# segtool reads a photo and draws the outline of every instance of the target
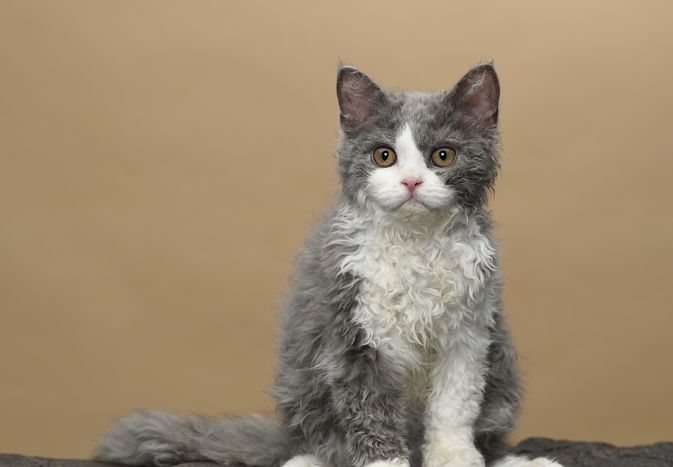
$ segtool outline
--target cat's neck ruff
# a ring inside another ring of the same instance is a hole
[[[340,258],[340,270],[362,279],[352,319],[366,332],[366,343],[390,355],[400,366],[412,369],[422,367],[439,347],[450,345],[449,340],[461,331],[461,327],[489,321],[492,317],[481,314],[487,272],[495,269],[495,249],[490,238],[483,232],[476,218],[456,209],[442,219],[426,216],[411,222],[378,212],[344,204],[337,212],[333,230],[334,239],[342,245],[349,245],[348,252]]]
[[[437,234],[448,235],[451,231],[469,224],[471,216],[457,205],[440,209],[429,209],[424,207],[412,208],[402,207],[393,211],[382,208],[362,195],[355,203],[349,202],[341,202],[337,215],[337,221],[341,223],[340,227],[351,231],[376,230],[407,239],[427,237]]]

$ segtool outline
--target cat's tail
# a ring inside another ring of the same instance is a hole
[[[180,416],[158,411],[142,411],[121,418],[98,442],[95,458],[97,460],[130,465],[167,466],[186,462],[209,461],[227,465],[242,465],[270,467],[277,466],[284,459],[288,457],[288,444],[285,434],[277,422],[256,415],[221,419],[213,419],[196,415]]]

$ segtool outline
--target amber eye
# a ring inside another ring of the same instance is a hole
[[[444,148],[439,148],[434,151],[431,156],[431,159],[434,164],[439,167],[445,167],[451,164],[455,158],[456,154],[455,150],[447,147],[442,147]]]
[[[381,167],[389,167],[393,165],[396,161],[396,154],[391,148],[387,147],[380,147],[375,149],[373,153],[373,159],[376,164]]]

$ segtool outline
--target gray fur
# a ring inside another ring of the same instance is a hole
[[[392,140],[404,121],[410,124],[420,150],[425,154],[447,143],[458,151],[456,163],[444,169],[434,168],[456,192],[460,211],[477,217],[482,231],[489,236],[490,218],[484,206],[499,169],[497,118],[498,82],[491,64],[475,67],[450,92],[408,94],[383,90],[365,75],[350,67],[340,67],[337,84],[342,130],[337,149],[341,188],[335,205],[307,238],[280,320],[277,379],[274,390],[279,419],[278,424],[255,417],[214,420],[201,417],[179,417],[159,412],[141,412],[121,419],[99,442],[97,459],[136,465],[167,465],[185,461],[212,460],[227,465],[278,466],[294,455],[312,453],[332,466],[359,467],[376,460],[402,457],[419,466],[422,460],[424,406],[411,404],[405,399],[397,370],[374,348],[364,344],[364,333],[351,319],[362,279],[340,272],[340,260],[353,252],[354,246],[340,237],[349,233],[332,229],[342,206],[356,206],[364,195],[362,191],[372,166],[369,154],[380,143]],[[499,307],[492,319],[488,371],[481,410],[475,425],[475,443],[489,463],[504,452],[506,434],[515,424],[521,393],[516,370],[516,354]],[[488,277],[486,294],[499,305],[500,281],[497,268],[481,271]],[[472,92],[482,80],[490,80],[490,92]]]
[[[99,441],[96,458],[103,460],[133,465],[152,465],[165,466],[206,459],[227,465],[236,465],[244,458],[249,465],[276,466],[282,458],[287,457],[287,438],[276,422],[256,416],[239,417],[217,420],[197,415],[179,416],[157,411],[142,411],[124,417]]]
[[[353,123],[343,124],[344,116],[341,117],[343,131],[338,146],[339,168],[344,194],[354,202],[358,191],[364,187],[366,178],[372,168],[368,154],[383,142],[394,140],[394,136],[405,122],[410,122],[419,150],[429,152],[443,145],[448,145],[456,149],[459,155],[464,153],[470,157],[458,157],[455,164],[443,169],[437,169],[451,186],[458,191],[462,205],[468,212],[477,212],[484,207],[488,193],[492,189],[500,167],[498,145],[499,139],[495,122],[481,122],[465,117],[474,102],[461,100],[461,95],[475,78],[485,73],[492,76],[497,93],[493,97],[495,104],[495,118],[497,118],[497,100],[499,96],[499,83],[491,65],[481,65],[472,69],[448,92],[432,93],[405,93],[386,91],[376,86],[383,94],[375,103],[380,106],[377,118],[367,120],[354,128]],[[338,77],[342,78],[343,72]]]

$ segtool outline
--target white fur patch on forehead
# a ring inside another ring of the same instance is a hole
[[[398,163],[403,167],[411,168],[414,166],[419,169],[425,168],[425,163],[423,155],[416,145],[410,125],[407,122],[400,132],[396,135],[395,148],[398,159]]]

